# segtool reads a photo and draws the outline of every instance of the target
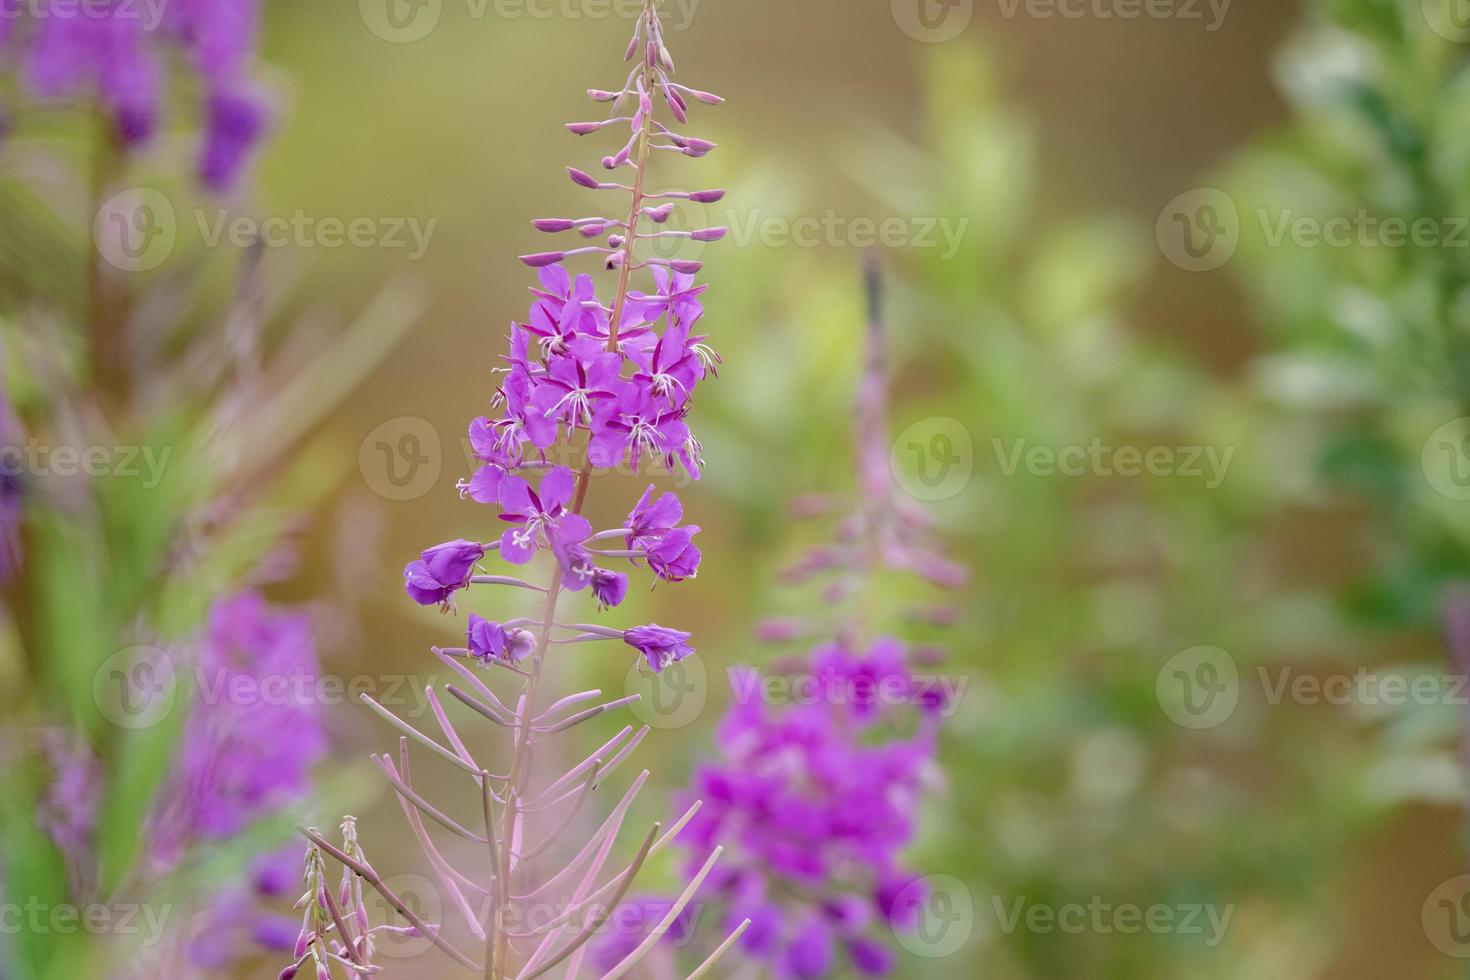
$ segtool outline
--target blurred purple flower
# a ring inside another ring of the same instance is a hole
[[[308,793],[310,768],[325,752],[326,742],[316,697],[317,662],[310,620],[304,615],[278,611],[253,592],[214,603],[196,654],[200,688],[184,730],[180,752],[157,809],[151,844],[156,862],[169,867],[192,843],[232,837],[253,821]]]
[[[7,0],[0,7],[0,43],[7,44],[6,62],[21,65],[30,95],[45,101],[65,99],[96,103],[109,119],[118,144],[126,148],[148,141],[155,133],[166,94],[167,66],[172,62],[184,63],[197,79],[205,131],[199,175],[211,189],[224,193],[236,183],[250,152],[265,132],[266,102],[254,92],[248,74],[255,55],[257,0],[173,0],[158,4],[102,0],[86,3],[24,4]]]

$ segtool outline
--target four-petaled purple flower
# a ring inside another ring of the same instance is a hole
[[[660,672],[670,663],[681,661],[696,651],[686,643],[692,637],[689,633],[652,624],[634,627],[625,631],[623,638],[627,644],[637,649],[645,656],[651,669],[656,673]]]
[[[506,476],[500,481],[499,492],[501,519],[516,525],[503,532],[500,551],[504,559],[515,564],[525,564],[534,557],[542,531],[546,533],[548,546],[569,549],[591,536],[592,530],[586,519],[567,509],[576,488],[576,476],[567,467],[554,467],[542,477],[539,491],[533,491],[525,480],[517,476]]]

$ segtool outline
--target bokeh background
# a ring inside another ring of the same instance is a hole
[[[1420,447],[1469,406],[1420,362],[1451,364],[1439,351],[1405,355],[1383,336],[1412,321],[1423,274],[1453,284],[1470,261],[1463,251],[1270,246],[1252,214],[1465,213],[1462,86],[1446,80],[1470,51],[1433,30],[1419,2],[1164,4],[1165,16],[1118,17],[1126,3],[1055,7],[987,0],[928,5],[939,26],[921,27],[908,0],[683,0],[664,14],[682,75],[730,100],[701,119],[718,146],[698,179],[730,191],[697,225],[730,223],[732,236],[706,250],[708,330],[727,363],[700,397],[707,476],[683,492],[706,558],[696,582],[631,598],[636,613],[693,631],[708,678],[705,706],[656,729],[640,753],[655,779],[647,814],[707,755],[726,700],[725,667],[768,663],[781,652],[754,639],[753,624],[801,604],[776,576],[807,536],[785,514],[793,497],[852,487],[851,405],[861,360],[863,223],[899,219],[885,244],[896,464],[902,485],[919,488],[903,459],[956,467],[940,489],[918,491],[974,577],[961,595],[946,668],[967,685],[942,742],[945,779],[925,805],[912,865],[958,889],[960,941],[905,949],[899,975],[1013,978],[1458,976],[1470,951],[1461,924],[1463,847],[1464,780],[1454,747],[1461,715],[1439,625],[1443,589],[1465,573],[1464,499],[1420,463]],[[175,199],[182,250],[202,248],[196,213],[384,219],[429,230],[423,247],[271,247],[262,260],[274,307],[329,334],[389,284],[424,301],[410,329],[296,451],[305,471],[276,501],[301,515],[300,561],[272,596],[319,604],[325,671],[384,685],[432,679],[428,643],[450,642],[460,623],[401,600],[400,568],[428,543],[480,534],[484,510],[459,500],[468,420],[485,412],[506,325],[525,311],[528,274],[514,256],[540,247],[528,222],[579,207],[562,167],[588,164],[590,150],[560,126],[591,114],[580,91],[613,81],[629,21],[595,0],[426,4],[407,28],[392,28],[372,1],[266,2],[262,54],[281,109],[248,193],[229,201]],[[388,736],[360,706],[340,705],[329,718],[339,776],[319,813],[357,812],[379,870],[407,873],[415,860],[395,803],[358,777]],[[1063,475],[1004,461],[1016,445],[1166,448],[1229,459],[1221,475]],[[1186,929],[1007,929],[999,912],[1017,900],[1054,909],[1095,904],[1230,911],[1220,942]],[[1271,696],[1263,677],[1349,677],[1360,668],[1431,679],[1439,693],[1416,705]],[[1443,137],[1416,158],[1316,93],[1311,80],[1367,64],[1354,105],[1378,105],[1381,130]],[[1175,212],[1200,221],[1216,193],[1236,207],[1240,244],[1197,263],[1171,234]],[[1171,700],[1177,665],[1197,678],[1201,659],[1233,671],[1229,712],[1200,720]],[[622,691],[626,666],[589,655],[565,670],[605,690]],[[388,977],[450,976],[431,953],[389,961]],[[1437,212],[1412,192],[1413,159],[1443,191]],[[1462,306],[1445,303],[1446,332],[1463,334]],[[239,976],[274,976],[280,965],[256,959]],[[1347,45],[1327,16],[1371,39]],[[138,169],[170,167],[167,144]],[[610,499],[593,524],[621,520]],[[1330,340],[1344,323],[1359,341]]]

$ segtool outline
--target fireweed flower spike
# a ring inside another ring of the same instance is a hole
[[[495,620],[469,615],[462,648],[432,650],[456,680],[426,693],[434,730],[416,728],[368,697],[363,700],[401,735],[398,754],[373,757],[392,789],[458,926],[423,921],[388,888],[361,855],[308,830],[306,919],[289,976],[311,967],[320,975],[373,972],[358,944],[373,931],[350,921],[348,904],[322,885],[324,855],[339,862],[449,958],[492,979],[579,975],[592,937],[607,930],[608,913],[626,896],[643,862],[666,847],[700,809],[696,800],[670,826],[653,825],[630,863],[613,873],[604,872],[627,812],[648,774],[639,775],[589,841],[576,847],[558,847],[588,797],[628,757],[649,731],[629,726],[561,774],[535,773],[533,761],[558,757],[540,746],[550,738],[635,699],[602,700],[600,691],[578,692],[543,706],[542,670],[550,653],[573,655],[589,645],[657,671],[694,653],[688,632],[650,624],[628,628],[559,621],[557,608],[564,592],[588,591],[603,611],[621,604],[629,588],[628,569],[671,583],[694,577],[701,557],[676,495],[645,493],[621,527],[597,530],[581,515],[595,474],[626,465],[700,472],[700,447],[687,424],[697,388],[719,359],[695,328],[703,313],[697,263],[645,256],[672,208],[685,200],[716,201],[723,192],[656,191],[649,185],[652,150],[673,149],[697,158],[714,144],[677,133],[658,114],[684,123],[690,98],[711,105],[719,100],[675,83],[655,2],[646,0],[629,49],[631,70],[619,90],[589,93],[609,106],[607,120],[569,126],[579,136],[626,130],[628,138],[601,162],[615,177],[604,182],[571,167],[571,179],[583,189],[615,193],[610,215],[538,219],[537,231],[606,242],[521,256],[537,277],[526,319],[512,324],[487,415],[472,422],[469,437],[480,468],[460,486],[461,496],[488,506],[488,543],[460,539],[428,549],[405,569],[405,588],[413,601],[450,610],[459,591],[493,584],[535,591],[544,599],[539,617]],[[415,787],[408,757],[411,744],[461,771],[473,783],[473,817],[456,816],[426,800]],[[714,847],[684,893],[662,906],[649,934],[595,967],[607,979],[627,975],[679,918],[720,855]],[[506,751],[492,763],[479,757],[481,741],[463,738],[443,705],[454,700],[489,723]],[[436,838],[446,832],[485,857],[481,873],[461,866]],[[545,586],[484,567],[496,554],[508,572],[549,565]],[[567,267],[582,256],[612,275],[612,294],[602,293],[592,274]],[[581,448],[586,461],[577,471],[550,463]],[[491,688],[493,676],[519,686],[507,697]],[[464,930],[480,947],[471,954],[453,940]],[[534,912],[549,905],[565,910],[550,923]],[[701,231],[701,241],[717,241],[723,230]]]
[[[719,759],[697,769],[690,795],[706,802],[680,837],[694,873],[719,841],[739,856],[707,877],[700,899],[714,912],[702,921],[751,923],[739,941],[744,956],[762,962],[775,977],[814,978],[852,971],[865,976],[887,975],[895,968],[889,933],[911,928],[918,897],[900,854],[915,835],[915,811],[926,787],[937,778],[936,734],[944,702],[931,678],[916,677],[912,664],[923,657],[896,637],[868,638],[866,625],[881,593],[880,572],[896,569],[950,585],[963,581],[963,571],[943,557],[924,514],[902,497],[889,470],[886,373],[876,266],[869,266],[868,285],[873,312],[857,406],[858,500],[832,541],[801,561],[797,577],[828,576],[822,604],[828,617],[791,617],[766,623],[757,631],[767,643],[825,635],[828,639],[790,668],[810,691],[786,706],[761,703],[762,677],[752,669],[733,677],[734,706],[718,730]],[[654,498],[651,488],[630,516],[626,531],[630,548],[649,536],[671,536],[682,517],[676,502]],[[625,640],[658,657],[660,635],[629,630]],[[599,942],[596,956],[613,955],[638,937],[616,936]],[[695,950],[719,942],[716,936],[694,938]],[[803,514],[831,508],[826,500],[819,509],[803,501]],[[950,619],[925,610],[929,621]]]

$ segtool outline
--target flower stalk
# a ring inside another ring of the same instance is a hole
[[[702,449],[687,425],[695,389],[719,360],[694,328],[702,316],[697,261],[641,255],[680,200],[718,200],[724,191],[649,190],[651,150],[665,149],[700,158],[715,144],[679,133],[655,118],[659,99],[680,124],[688,120],[685,94],[711,105],[719,98],[675,84],[655,1],[646,0],[627,52],[634,64],[619,92],[588,91],[595,101],[610,103],[606,121],[568,125],[578,137],[626,123],[631,133],[622,148],[601,160],[605,170],[632,173],[606,182],[569,167],[573,182],[586,189],[628,194],[626,217],[541,218],[532,223],[538,232],[605,238],[606,244],[522,255],[539,278],[526,322],[512,323],[501,380],[490,404],[501,414],[474,420],[469,436],[481,466],[460,488],[462,497],[494,506],[505,528],[497,541],[455,540],[428,549],[405,569],[405,589],[415,601],[453,611],[461,590],[498,586],[541,594],[538,614],[495,621],[469,614],[463,648],[434,647],[434,655],[464,682],[445,685],[444,692],[493,726],[509,756],[500,775],[473,755],[431,686],[426,695],[444,740],[426,733],[366,696],[362,701],[401,733],[399,759],[374,756],[442,888],[484,950],[477,965],[432,926],[413,922],[458,963],[471,965],[487,980],[529,979],[555,971],[577,977],[588,941],[601,932],[647,858],[664,846],[700,809],[696,800],[668,830],[655,823],[632,862],[609,877],[603,875],[627,812],[649,773],[641,773],[597,831],[556,870],[542,872],[538,861],[553,854],[586,802],[648,734],[629,726],[567,771],[549,776],[535,771],[541,743],[638,699],[637,695],[600,701],[599,690],[543,699],[546,658],[569,644],[623,642],[654,672],[693,653],[689,633],[653,624],[625,628],[562,620],[558,612],[566,592],[589,592],[603,611],[619,606],[628,591],[628,567],[674,583],[695,577],[701,557],[677,496],[648,488],[622,527],[595,532],[582,513],[597,471],[650,464],[699,476]],[[472,777],[481,826],[478,830],[414,788],[407,761],[411,742]],[[430,836],[431,828],[484,849],[489,874],[472,875],[449,861]],[[570,273],[567,263],[592,255],[616,278],[612,294],[603,302],[591,275]],[[545,585],[482,567],[491,559],[522,566],[549,556]],[[550,925],[526,930],[527,908],[557,897],[570,909]],[[550,464],[549,450],[562,438],[585,455],[578,471]],[[497,695],[487,675],[514,678],[512,693]],[[707,229],[689,237],[701,243],[722,238],[724,229]],[[382,883],[359,863],[346,865],[376,888]],[[634,289],[636,271],[653,279],[650,293]],[[640,952],[608,976],[622,975],[642,957]],[[669,197],[671,204],[648,207],[653,196]],[[341,861],[315,834],[316,847]],[[487,899],[478,915],[471,897]]]

